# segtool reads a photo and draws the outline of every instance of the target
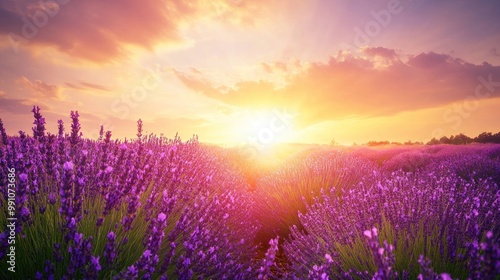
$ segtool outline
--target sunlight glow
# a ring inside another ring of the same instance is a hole
[[[240,120],[235,123],[234,132],[242,137],[242,141],[255,146],[260,151],[264,151],[269,149],[278,143],[289,143],[294,141],[296,134],[294,127],[294,115],[290,114],[287,112],[274,109],[272,110],[266,109],[268,110],[245,111],[241,113]]]

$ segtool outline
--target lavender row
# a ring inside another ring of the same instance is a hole
[[[258,274],[259,265],[253,262],[256,248],[253,241],[258,226],[245,207],[251,208],[254,203],[241,177],[230,169],[212,150],[199,144],[196,137],[184,143],[177,136],[173,139],[142,134],[142,120],[138,122],[137,138],[129,141],[111,140],[112,134],[102,128],[99,140],[84,139],[80,131],[78,112],[71,112],[71,130],[66,134],[64,121],[58,121],[58,135],[45,133],[45,121],[37,107],[33,109],[35,119],[32,137],[21,131],[17,137],[7,137],[2,124],[2,146],[0,150],[2,206],[7,202],[6,179],[6,168],[15,168],[17,176],[16,197],[16,211],[19,254],[18,266],[24,268],[15,275],[21,279],[73,279],[77,278],[92,279],[102,278],[133,279],[137,278],[150,279],[177,277],[187,279],[195,277],[237,279],[247,278]],[[8,247],[7,230],[0,235],[0,258],[4,258]]]
[[[447,155],[419,171],[411,172],[398,171],[389,173],[382,168],[364,179],[358,185],[346,187],[341,184],[325,190],[307,207],[307,211],[299,214],[301,228],[292,227],[291,239],[284,243],[284,250],[289,259],[292,278],[314,278],[318,276],[343,279],[372,278],[378,279],[415,278],[430,265],[425,261],[427,257],[445,277],[449,276],[461,279],[493,279],[500,274],[500,253],[498,246],[500,223],[500,190],[497,182],[490,176],[465,176],[462,166],[469,166],[469,175],[476,171],[480,174],[485,166],[479,163],[490,160],[483,157]],[[374,227],[381,231],[375,247],[373,240],[367,243],[362,233]]]

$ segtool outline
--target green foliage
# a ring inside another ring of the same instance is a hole
[[[69,262],[69,255],[67,246],[64,240],[64,233],[61,229],[64,222],[59,211],[60,201],[53,205],[47,203],[46,211],[41,215],[35,205],[30,205],[30,211],[34,211],[33,222],[29,225],[23,225],[23,232],[16,236],[16,276],[20,279],[29,279],[38,271],[43,271],[47,260],[55,263],[56,279],[62,277]],[[109,279],[119,271],[133,264],[141,255],[144,250],[142,242],[148,224],[144,220],[144,207],[139,208],[135,219],[129,232],[124,232],[123,227],[114,225],[120,224],[127,211],[127,205],[123,204],[104,218],[103,224],[99,227],[95,226],[104,208],[104,199],[100,197],[86,197],[82,208],[87,210],[78,226],[78,232],[82,233],[85,238],[93,236],[93,254],[101,257],[105,247],[109,231],[114,231],[117,237],[116,242],[121,245],[117,260],[113,268],[103,269],[101,276],[105,279]],[[56,263],[54,256],[54,243],[61,244],[62,261]],[[5,227],[4,220],[6,222],[5,211],[0,211],[0,227]],[[1,271],[6,271],[6,263],[2,262],[0,266]],[[145,202],[145,194],[141,200]],[[124,242],[126,237],[128,241]]]
[[[394,252],[396,261],[394,269],[401,275],[404,270],[408,271],[410,279],[416,279],[421,272],[418,261],[420,256],[424,255],[430,259],[435,272],[440,273],[446,272],[455,278],[463,279],[467,278],[468,274],[464,260],[457,258],[451,258],[448,253],[446,246],[446,241],[445,236],[440,236],[441,225],[433,223],[427,224],[432,227],[431,235],[425,234],[424,225],[424,221],[409,229],[395,229],[384,217],[381,225],[375,225],[379,230],[379,242],[381,248],[383,240],[395,246]],[[365,236],[356,233],[354,241],[348,244],[335,243],[334,247],[336,253],[338,253],[341,265],[340,268],[334,268],[334,272],[354,270],[363,272],[368,271],[372,276],[376,271],[376,266]],[[442,255],[439,248],[445,246]],[[465,248],[460,252],[465,254]]]

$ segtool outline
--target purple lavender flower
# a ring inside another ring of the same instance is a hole
[[[64,124],[63,120],[59,119],[61,120],[58,120],[58,138],[63,138],[64,136]]]
[[[111,266],[112,266],[115,260],[117,255],[116,252],[115,244],[116,236],[114,232],[110,231],[107,236],[107,241],[104,252],[104,257],[106,265]]]
[[[49,204],[54,205],[56,203],[57,199],[56,194],[52,192],[50,194],[49,192],[48,200]]]
[[[3,145],[7,145],[8,143],[8,141],[7,134],[2,120],[0,117],[0,138],[1,142]]]
[[[76,145],[80,143],[80,136],[79,131],[80,133],[81,126],[79,122],[79,116],[78,111],[73,112],[72,110],[70,115],[72,120],[71,129],[71,136],[70,141],[72,148],[73,149],[74,149]]]
[[[65,162],[63,166],[64,170],[69,171],[71,170],[72,171],[74,167],[74,164],[70,161],[66,162]]]
[[[141,139],[143,130],[143,123],[141,119],[140,118],[137,122],[137,136],[139,140]]]
[[[89,260],[87,265],[84,270],[84,279],[98,279],[99,273],[102,269],[100,263],[100,256],[96,257],[92,255]]]
[[[45,120],[40,113],[40,107],[36,106],[33,106],[33,110],[32,111],[34,115],[35,120],[33,124],[36,126],[32,128],[33,132],[33,138],[37,140],[43,141],[44,140],[45,132]]]
[[[54,258],[56,262],[61,262],[63,259],[63,257],[61,249],[61,244],[59,243],[54,243],[53,245],[54,251],[53,249],[54,254]]]
[[[27,182],[28,176],[26,173],[21,173],[20,175],[19,173],[19,178],[20,182]]]
[[[272,276],[271,272],[271,268],[276,266],[275,260],[276,254],[278,251],[278,246],[279,236],[274,239],[271,239],[269,242],[270,246],[267,251],[265,255],[265,257],[260,268],[259,269],[258,279],[266,279]]]

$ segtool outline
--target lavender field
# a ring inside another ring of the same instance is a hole
[[[47,126],[39,108],[34,108],[33,132],[7,131],[1,121],[0,172],[1,195],[0,202],[0,279],[500,279],[500,145],[486,144],[420,146],[383,148],[317,146],[295,152],[279,164],[261,168],[240,149],[201,144],[196,138],[183,141],[177,136],[171,139],[154,135],[143,135],[142,121],[137,122],[137,138],[128,140],[114,140],[111,131],[101,130],[99,139],[89,139],[80,134],[79,112],[71,112],[69,122],[58,121],[56,135],[45,132]]]

